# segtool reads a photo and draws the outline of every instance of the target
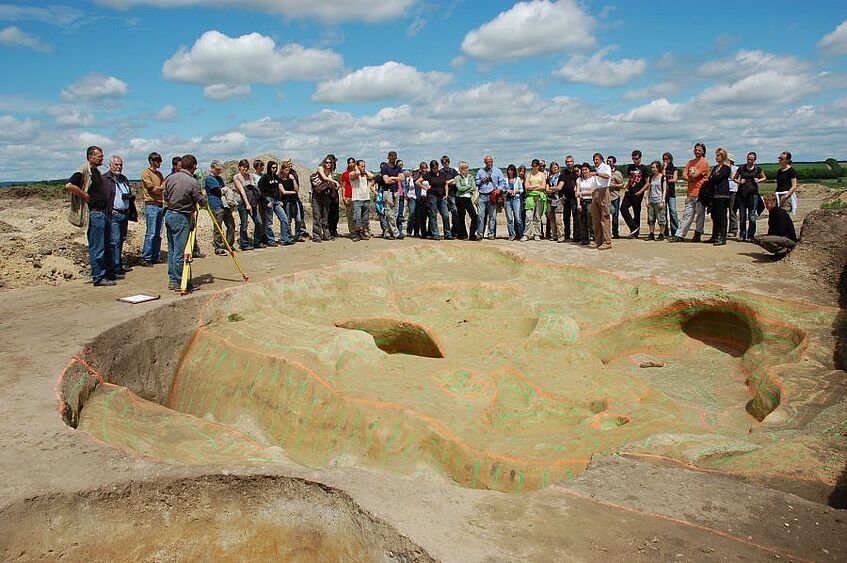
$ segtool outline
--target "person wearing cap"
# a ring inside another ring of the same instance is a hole
[[[141,174],[141,179],[146,227],[142,250],[141,265],[147,268],[160,261],[162,224],[164,216],[163,201],[163,189],[164,178],[159,169],[163,160],[161,155],[157,152],[153,152],[148,155],[148,166]]]
[[[234,245],[235,225],[232,209],[223,200],[223,190],[225,183],[222,176],[223,166],[219,160],[212,160],[210,167],[210,172],[203,181],[208,203],[215,220],[222,229],[226,226],[226,239],[231,249]],[[223,255],[227,254],[219,229],[213,228],[213,239],[214,251],[216,255]]]

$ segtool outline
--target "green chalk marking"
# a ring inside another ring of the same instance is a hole
[[[542,489],[546,489],[547,485],[548,477],[548,471],[546,468],[543,473],[542,485]]]
[[[101,436],[105,442],[110,442],[110,435],[108,431],[106,420],[111,408],[111,404],[119,389],[115,389],[109,393],[106,397],[104,401],[103,410],[103,415],[101,419]]]
[[[191,422],[185,421],[185,426],[190,430],[206,440],[213,449],[217,450],[218,448],[217,442],[210,436],[204,433],[193,425]]]
[[[369,429],[367,435],[365,448],[364,452],[366,456],[369,454],[372,444],[375,430],[378,424],[378,420],[373,420],[369,425]]]
[[[474,466],[471,486],[472,488],[476,488],[477,484],[477,480],[480,467],[480,461],[481,460],[477,459]]]
[[[522,470],[519,470],[517,479],[518,483],[517,487],[515,492],[517,493],[521,492],[524,478],[524,474]]]
[[[497,465],[495,470],[495,474],[492,483],[492,490],[498,490],[499,481],[501,474],[501,466]]]

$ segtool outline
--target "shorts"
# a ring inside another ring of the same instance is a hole
[[[654,225],[657,221],[661,225],[665,225],[666,221],[665,207],[660,207],[660,203],[649,202],[647,208],[647,221],[649,225]]]

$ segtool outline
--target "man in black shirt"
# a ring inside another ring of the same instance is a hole
[[[87,234],[91,275],[94,286],[110,286],[115,285],[115,281],[108,279],[109,273],[108,269],[111,262],[107,253],[110,230],[109,219],[111,209],[107,187],[103,181],[98,168],[103,162],[103,152],[101,148],[96,146],[89,146],[86,151],[87,162],[81,166],[77,172],[73,174],[65,186],[67,192],[87,202],[89,213]]]
[[[779,257],[787,255],[797,244],[797,238],[795,229],[790,216],[784,209],[777,205],[777,201],[775,195],[769,195],[763,198],[769,215],[768,220],[768,231],[767,235],[755,237],[753,242],[768,251]]]
[[[453,238],[459,238],[458,217],[458,211],[456,199],[457,193],[457,189],[455,183],[455,178],[459,175],[458,171],[450,166],[450,159],[448,155],[443,155],[440,160],[441,164],[441,171],[448,180],[447,185],[447,198],[448,208],[450,215],[451,227],[451,231]]]
[[[644,194],[648,187],[649,179],[652,175],[651,168],[642,163],[642,154],[640,150],[636,149],[631,154],[632,162],[627,168],[627,175],[631,177],[633,170],[638,170],[642,173],[640,181],[634,184],[629,184],[624,195],[620,210],[625,222],[630,230],[629,238],[638,238],[640,230],[641,218],[641,209]]]
[[[562,215],[564,230],[564,240],[571,240],[571,217],[573,217],[574,231],[576,231],[576,223],[577,219],[576,210],[576,182],[580,172],[579,168],[575,168],[575,161],[573,155],[567,155],[564,160],[565,166],[560,173],[559,180],[562,185],[560,192],[560,197],[564,199]]]

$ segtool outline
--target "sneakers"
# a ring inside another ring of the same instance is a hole
[[[665,235],[662,233],[660,233],[657,238],[656,240],[661,241],[665,240]]]
[[[495,236],[492,234],[488,234],[486,238],[489,240],[495,240]]]
[[[215,249],[214,251],[215,255],[222,256],[226,255],[227,253],[227,251],[223,249]]]
[[[168,290],[180,290],[180,285],[176,283],[169,283],[168,286]]]
[[[682,242],[685,240],[684,239],[675,235],[670,235],[667,239],[668,242],[673,243]]]
[[[702,238],[702,233],[696,232],[695,233],[692,239],[692,242],[700,242],[702,241],[701,236]]]
[[[653,241],[655,240],[655,236],[654,233],[650,233],[645,240],[649,241]]]
[[[113,286],[117,285],[116,281],[105,278],[93,282],[94,287],[109,286]]]
[[[540,241],[541,239],[542,238],[538,235],[535,235],[533,238],[534,241]]]
[[[527,236],[525,235],[519,239],[521,242],[525,242],[529,240]]]
[[[640,229],[637,229],[633,231],[628,235],[628,238],[632,239],[636,239],[639,238],[640,231],[638,230]]]
[[[510,235],[508,238],[509,241],[514,241],[516,237],[514,235]]]
[[[153,267],[153,263],[146,261],[142,261],[140,264],[141,267],[150,268],[148,267]]]
[[[360,236],[357,234],[353,236],[352,236],[351,240],[354,242],[358,242],[362,240]]]

